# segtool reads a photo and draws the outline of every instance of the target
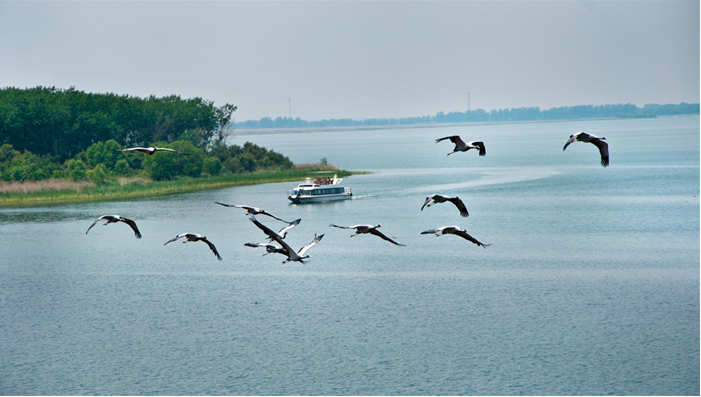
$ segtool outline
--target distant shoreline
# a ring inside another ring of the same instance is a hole
[[[389,125],[354,126],[322,127],[286,128],[267,128],[245,129],[233,129],[232,136],[236,136],[293,133],[330,132],[364,130],[385,130],[406,129],[429,128],[441,128],[467,126],[494,125],[526,124],[543,123],[564,123],[582,121],[613,120],[627,120],[632,119],[625,117],[603,117],[599,118],[560,119],[556,120],[524,120],[502,121],[484,121],[453,123],[425,124]],[[678,115],[670,115],[656,116],[651,118],[693,117],[699,114],[680,114]]]
[[[249,129],[234,129],[234,135],[249,135],[266,134],[289,133],[324,132],[350,131],[359,130],[384,130],[407,129],[430,128],[441,128],[465,126],[490,125],[511,124],[538,123],[568,122],[579,120],[540,120],[536,121],[511,121],[489,122],[475,122],[453,123],[429,124],[393,125],[379,126],[381,125],[369,126],[326,127],[291,128]],[[602,120],[615,119],[617,118],[601,118],[595,120]]]

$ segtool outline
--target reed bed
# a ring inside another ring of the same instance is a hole
[[[308,172],[333,170],[341,177],[363,173],[345,171],[321,166],[309,167],[307,165],[289,170],[266,171],[244,174],[233,174],[218,176],[195,178],[188,177],[170,181],[154,181],[144,178],[119,178],[100,184],[84,181],[75,182],[66,180],[54,179],[32,182],[13,183],[5,182],[0,183],[0,207],[19,207],[78,202],[118,200],[190,192],[200,190],[269,183],[293,181],[301,181],[306,177]]]

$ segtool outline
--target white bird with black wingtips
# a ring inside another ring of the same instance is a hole
[[[486,156],[486,147],[482,141],[473,141],[466,143],[457,135],[453,135],[455,136],[450,136],[436,139],[436,143],[448,139],[455,144],[454,150],[446,155],[448,156],[457,152],[466,152],[471,149],[475,149],[479,151],[479,156]]]
[[[125,152],[138,151],[144,153],[149,156],[152,155],[158,151],[167,151],[182,154],[188,154],[183,152],[176,150],[168,148],[152,147],[145,148],[143,147],[136,147],[132,148],[119,149],[116,151]]]
[[[215,202],[215,203],[225,207],[240,208],[246,210],[248,215],[252,215],[250,216],[261,214],[266,215],[275,219],[289,224],[294,222],[288,222],[262,209],[256,207],[245,205],[239,205],[227,204],[219,202]]]
[[[603,140],[606,140],[606,137],[598,137],[592,134],[581,131],[572,135],[564,146],[563,151],[572,143],[577,141],[581,142],[590,143],[596,146],[599,150],[601,158],[601,165],[606,168],[609,164],[609,155],[608,144]]]
[[[453,203],[458,209],[462,217],[468,217],[469,214],[465,205],[461,199],[457,196],[453,197],[439,194],[433,194],[427,197],[421,209],[423,211],[424,207],[428,208],[435,204],[447,202],[447,201]]]
[[[182,243],[202,241],[207,244],[218,260],[222,261],[222,258],[218,252],[214,244],[209,241],[206,236],[194,233],[183,233],[178,235],[174,238],[163,244],[166,245],[179,239],[183,238],[187,239]]]
[[[388,237],[376,229],[382,226],[381,224],[373,225],[365,224],[361,224],[349,226],[342,226],[331,224],[328,226],[344,229],[354,229],[357,231],[349,237],[353,237],[359,234],[371,234],[377,236],[398,246],[406,246],[397,242]]]
[[[311,256],[305,254],[306,252],[320,241],[324,236],[324,234],[317,236],[316,233],[312,242],[295,252],[280,236],[280,235],[258,221],[252,214],[249,219],[269,237],[281,245],[282,249],[286,252],[281,252],[288,257],[281,263],[284,264],[291,261],[306,263],[303,261]]]
[[[468,234],[467,230],[461,228],[457,226],[444,226],[437,228],[428,230],[420,233],[423,234],[435,234],[437,237],[442,235],[449,234],[453,234],[461,237],[475,244],[484,248],[485,248],[491,244],[484,244],[480,242],[472,236]]]
[[[106,225],[112,223],[122,222],[130,226],[133,231],[134,231],[136,238],[140,239],[142,236],[140,232],[137,227],[136,223],[132,220],[118,215],[105,215],[100,217],[91,224],[85,233],[88,234],[89,230],[99,222],[99,221],[103,220],[107,221],[102,225]]]
[[[293,228],[297,226],[301,221],[301,218],[298,219],[289,223],[289,224],[278,231],[277,233],[283,240],[286,236],[288,231]],[[268,238],[271,242],[273,239],[269,237]]]
[[[254,248],[258,248],[262,247],[266,248],[266,252],[263,256],[267,255],[271,253],[277,253],[281,254],[286,255],[287,251],[280,247],[273,244],[261,243],[246,243],[243,245]]]

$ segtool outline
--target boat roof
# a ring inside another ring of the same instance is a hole
[[[330,173],[335,173],[338,171],[309,171],[308,174],[321,174],[325,173],[332,174]]]

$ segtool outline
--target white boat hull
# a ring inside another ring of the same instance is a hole
[[[342,179],[338,179],[335,174],[333,178],[316,178],[313,182],[310,177],[304,182],[298,185],[295,189],[288,191],[287,196],[290,201],[295,204],[314,203],[331,201],[344,200],[352,198],[352,193],[350,187],[343,187],[341,184]]]
[[[293,196],[289,195],[288,198],[291,202],[295,204],[314,203],[331,201],[351,199],[353,194],[349,192],[347,193],[340,194],[318,195],[314,196],[310,195],[305,195]]]

